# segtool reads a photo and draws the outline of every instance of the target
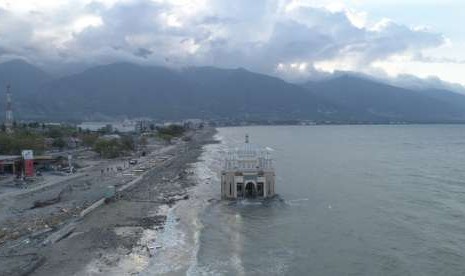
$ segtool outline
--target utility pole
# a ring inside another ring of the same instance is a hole
[[[6,97],[7,101],[6,112],[5,125],[7,134],[8,133],[12,133],[13,131],[13,115],[12,104],[11,85],[9,84],[6,86],[7,90]]]

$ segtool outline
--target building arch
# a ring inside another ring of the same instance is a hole
[[[256,197],[257,193],[257,183],[256,185],[255,181],[247,181],[245,185],[244,196],[247,197]]]

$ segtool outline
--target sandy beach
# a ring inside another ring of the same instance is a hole
[[[204,145],[213,143],[214,129],[203,129],[191,133],[189,141],[181,141],[173,145],[157,148],[140,162],[148,169],[142,175],[136,176],[105,177],[101,175],[101,168],[95,166],[79,175],[47,187],[28,192],[19,193],[9,196],[3,195],[4,200],[1,206],[0,224],[4,234],[0,246],[0,275],[136,275],[145,270],[155,252],[162,249],[156,245],[157,233],[164,229],[168,213],[177,202],[189,201],[191,196],[189,189],[196,183],[189,176],[193,174],[190,164],[196,162],[201,154]],[[94,209],[92,204],[97,205],[103,193],[93,192],[94,186],[100,189],[111,185],[115,186],[117,192],[111,199]],[[52,198],[56,194],[60,194],[60,203],[57,207],[52,205],[42,208],[31,208],[37,200]],[[12,234],[13,225],[18,232]],[[36,222],[33,230],[30,222]],[[11,209],[12,201],[16,210]]]

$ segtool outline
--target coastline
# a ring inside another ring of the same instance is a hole
[[[205,145],[204,149],[199,157],[198,161],[190,164],[193,173],[190,177],[190,180],[197,184],[189,189],[190,200],[181,201],[170,209],[167,214],[167,222],[165,225],[165,229],[157,233],[159,238],[154,246],[160,246],[160,250],[157,250],[146,269],[140,275],[194,275],[201,274],[197,265],[197,255],[200,244],[200,237],[203,228],[202,217],[205,209],[219,200],[219,186],[217,184],[219,180],[219,176],[216,168],[220,159],[218,158],[223,146],[221,137],[217,133],[214,137],[215,143]]]
[[[22,262],[28,265],[14,263],[10,264],[10,275],[132,275],[142,273],[150,263],[156,253],[161,248],[156,244],[159,233],[172,224],[170,214],[175,206],[185,201],[191,201],[191,189],[197,184],[192,177],[191,164],[197,162],[207,144],[216,143],[213,139],[216,130],[212,128],[195,131],[189,141],[182,142],[170,148],[164,155],[173,156],[161,165],[153,168],[136,184],[117,194],[117,198],[102,206],[78,221],[69,235],[65,235],[55,243],[44,246],[34,246],[30,245],[15,251],[24,256],[34,256],[34,260]],[[166,229],[167,233],[172,229]]]
[[[188,148],[181,150],[181,166],[175,164],[166,166],[186,173],[185,177],[178,177],[179,173],[175,174],[174,181],[168,182],[176,186],[175,190],[168,189],[168,191],[161,189],[157,191],[162,193],[161,198],[167,193],[172,195],[176,198],[174,202],[158,206],[154,209],[147,210],[148,217],[155,216],[164,218],[164,223],[145,228],[139,234],[137,240],[133,245],[131,253],[123,255],[119,252],[109,252],[105,255],[88,263],[81,273],[88,275],[172,275],[186,274],[189,267],[184,264],[192,264],[191,259],[197,255],[196,241],[193,236],[201,229],[195,229],[195,225],[206,201],[203,197],[198,197],[199,188],[203,186],[197,177],[196,166],[204,163],[203,157],[206,152],[206,147],[214,145],[218,142],[215,138],[216,130],[211,129],[201,133],[187,144]],[[136,195],[145,188],[138,184],[134,191]],[[123,235],[131,235],[131,229],[124,229]],[[147,176],[152,180],[158,176]],[[167,176],[162,176],[163,180]],[[118,260],[113,262],[110,260]]]

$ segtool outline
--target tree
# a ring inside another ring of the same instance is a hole
[[[55,138],[54,141],[52,145],[55,147],[60,149],[60,151],[63,150],[63,149],[66,145],[66,143],[64,139],[60,137],[59,138]]]
[[[28,124],[28,127],[31,128],[39,128],[39,126],[40,126],[38,122],[32,122]]]
[[[121,139],[121,141],[122,149],[127,151],[131,151],[135,149],[135,145],[134,140],[132,137],[128,136],[123,136]]]
[[[38,134],[32,133],[28,131],[19,130],[9,135],[5,133],[0,133],[0,154],[13,155],[17,155],[21,154],[21,151],[27,149],[33,150],[34,152],[39,153],[43,151],[45,147],[44,142],[44,137]]]
[[[58,128],[54,127],[55,128],[51,128],[48,132],[48,136],[52,138],[62,138],[64,135],[62,130]]]
[[[176,137],[180,137],[184,135],[185,129],[183,126],[177,125],[172,125],[165,127],[161,127],[157,128],[158,134],[157,134],[159,138],[164,140],[169,143],[171,143],[171,140]]]
[[[101,157],[108,158],[115,158],[121,155],[122,155],[123,151],[121,145],[117,139],[108,140],[102,139],[98,139],[94,145],[94,151],[95,151],[100,154]]]
[[[81,137],[83,145],[89,147],[93,147],[98,138],[98,135],[96,134],[91,134],[90,132],[85,134]]]
[[[175,137],[179,137],[183,135],[186,129],[183,126],[179,125],[172,125],[165,127],[161,127],[157,128],[157,130],[159,133],[169,135]]]

